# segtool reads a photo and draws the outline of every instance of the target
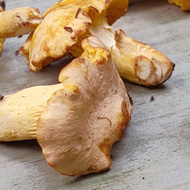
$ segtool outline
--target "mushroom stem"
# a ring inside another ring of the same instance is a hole
[[[14,141],[31,139],[35,139],[37,136],[36,137],[37,126],[37,122],[39,118],[44,110],[47,103],[47,102],[54,93],[57,90],[62,88],[63,87],[61,83],[60,84],[45,86],[38,86],[25,89],[18,92],[14,94],[8,95],[3,97],[2,99],[0,95],[0,141]]]

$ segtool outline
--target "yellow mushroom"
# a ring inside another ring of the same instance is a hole
[[[43,16],[44,18],[42,22],[28,39],[25,44],[21,47],[20,52],[27,58],[31,71],[37,71],[55,60],[59,59],[68,53],[72,53],[76,57],[80,56],[82,52],[81,42],[86,36],[93,35],[99,38],[110,51],[119,72],[122,77],[132,82],[147,86],[154,86],[162,83],[170,77],[174,69],[174,64],[164,55],[155,49],[147,45],[130,38],[121,30],[115,31],[115,29],[109,26],[119,18],[125,14],[128,4],[128,0],[123,1],[117,0],[99,1],[99,2],[87,0],[88,1],[76,0],[78,1],[70,0],[65,0],[56,4],[47,10]]]
[[[190,9],[190,1],[188,0],[168,0],[168,2],[172,4],[177,4],[175,5],[180,6],[183,11],[189,11]]]
[[[21,8],[16,8],[8,11],[4,11],[0,13],[0,21],[1,19],[0,26],[0,38],[7,38],[11,37],[20,36],[31,32],[38,26],[41,21],[41,16],[39,10],[35,8],[29,7],[19,7]]]

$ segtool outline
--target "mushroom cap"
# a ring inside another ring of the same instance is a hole
[[[34,32],[32,38],[28,41],[30,42],[29,49],[29,59],[30,69],[33,71],[39,71],[42,67],[47,65],[53,61],[59,59],[69,52],[69,48],[73,46],[77,41],[80,36],[88,31],[89,26],[91,25],[91,21],[89,17],[81,10],[75,9],[72,7],[67,6],[63,7],[60,7],[53,11],[48,14]],[[77,13],[77,18],[75,17]]]
[[[91,37],[82,41],[84,52],[81,57],[74,59],[70,64],[63,68],[59,76],[59,80],[63,83],[63,90],[57,90],[49,101],[45,110],[38,121],[37,136],[37,140],[42,148],[43,154],[50,166],[62,174],[72,176],[80,174],[86,174],[95,173],[106,170],[111,166],[110,152],[113,143],[119,140],[122,136],[125,126],[129,121],[131,117],[131,105],[129,97],[124,84],[120,77],[112,61],[111,56],[109,51],[103,47],[101,43],[95,37]]]
[[[0,13],[0,38],[5,38],[19,36],[32,32],[40,23],[42,18],[38,9],[30,7],[19,7],[21,8],[16,8],[8,11],[4,11]]]
[[[22,47],[20,51],[28,59],[29,54],[29,63],[31,71],[38,71],[44,66],[63,57],[66,53],[71,53],[78,56],[82,54],[81,45],[81,40],[85,38],[88,34],[89,28],[93,23],[97,23],[97,21],[104,19],[108,19],[108,23],[111,24],[119,18],[125,14],[128,4],[128,0],[103,0],[97,1],[85,0],[66,0],[57,3],[46,11],[43,16],[44,19],[35,31],[32,38],[26,43],[30,42],[30,45],[28,47],[28,53],[22,51]]]

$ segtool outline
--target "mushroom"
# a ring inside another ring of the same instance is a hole
[[[28,59],[27,63],[29,63],[30,69],[33,71],[37,71],[41,70],[43,66],[45,66],[71,52],[76,51],[76,47],[78,44],[77,53],[77,57],[82,53],[80,41],[87,35],[88,35],[89,27],[93,24],[90,18],[90,14],[101,14],[105,9],[109,9],[114,6],[116,1],[109,0],[107,1],[102,0],[97,2],[89,0],[85,1],[79,0],[75,1],[69,0],[59,2],[50,8],[45,12],[43,16],[43,20],[34,32],[32,36],[30,36],[26,43],[27,43],[28,53],[25,47],[20,47],[20,53],[24,55]],[[111,13],[109,12],[108,18],[110,25],[118,18],[124,15],[126,8],[128,4],[128,0],[124,0],[120,2],[119,7],[117,5],[115,8],[116,10],[120,10],[120,14]]]
[[[28,61],[31,71],[39,71],[42,67],[47,65],[53,61],[57,60],[64,56],[64,55],[68,53],[69,48],[73,46],[77,41],[78,38],[85,33],[86,33],[91,23],[90,18],[86,15],[84,11],[81,10],[79,13],[72,7],[62,8],[61,5],[59,9],[58,7],[55,11],[50,12],[44,19],[27,41],[27,47],[29,50],[29,54],[25,50],[23,54],[30,60]],[[22,52],[25,47],[24,47],[19,50]],[[31,38],[31,43],[29,42]],[[77,19],[74,18],[77,17]]]
[[[127,36],[122,30],[119,30],[114,33],[115,44],[109,48],[110,50],[120,76],[129,81],[146,86],[155,86],[164,83],[171,76],[174,69],[175,65],[170,59],[163,54],[158,51],[150,46],[141,42],[135,40]]]
[[[4,0],[0,0],[0,12],[3,12],[5,9],[5,4]],[[5,38],[0,38],[0,56],[3,48],[3,43],[5,42]]]
[[[29,7],[19,7],[21,8],[16,8],[8,11],[4,11],[0,13],[0,21],[1,19],[0,26],[0,38],[7,38],[12,37],[19,36],[30,33],[31,32],[38,26],[41,21],[41,16],[39,10],[35,8]]]
[[[62,174],[72,176],[82,174],[87,174],[100,172],[109,169],[111,165],[110,152],[113,144],[121,138],[126,125],[131,120],[131,105],[130,98],[111,58],[111,54],[96,37],[92,36],[82,41],[83,53],[80,57],[75,59],[60,71],[59,80],[62,83],[52,86],[46,86],[32,87],[11,95],[6,96],[1,98],[0,103],[0,141],[6,141],[19,140],[37,138],[38,142],[42,148],[43,154],[50,166]]]
[[[47,65],[69,53],[77,54],[77,57],[81,55],[82,51],[81,42],[82,39],[89,35],[89,27],[94,24],[92,18],[91,20],[91,15],[101,15],[106,9],[109,24],[113,23],[119,18],[125,14],[128,4],[128,0],[106,0],[94,1],[88,0],[84,1],[80,0],[66,0],[57,3],[46,11],[43,16],[43,20],[36,29],[26,42],[28,44],[20,48],[20,53],[24,55],[28,60],[29,66],[32,71],[37,71],[42,69],[42,67]],[[117,10],[112,13],[112,9]]]
[[[37,135],[38,142],[42,148],[43,154],[50,166],[63,175],[75,176],[74,175],[95,173],[106,170],[111,167],[110,151],[113,143],[119,140],[122,136],[125,126],[129,121],[131,117],[131,107],[130,100],[123,83],[112,61],[110,52],[104,48],[96,38],[91,37],[82,41],[82,45],[84,52],[80,57],[75,59],[67,66],[62,70],[59,76],[59,80],[63,83],[63,89],[57,90],[54,95],[50,99],[38,122]]]

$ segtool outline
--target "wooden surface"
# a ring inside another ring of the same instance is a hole
[[[53,190],[51,189],[59,190],[96,190],[116,190],[120,189],[157,190],[185,190],[190,189],[190,13],[183,13],[178,7],[168,4],[166,0],[134,0],[128,10],[128,14],[115,24],[123,29],[128,35],[151,45],[167,55],[176,65],[175,70],[171,78],[164,85],[151,89],[125,82],[128,90],[134,101],[132,120],[125,130],[125,133],[121,141],[115,144],[112,150],[112,157],[113,163],[111,169],[106,172],[98,174],[85,176],[71,177],[62,176],[49,167],[42,155],[41,150],[36,141],[31,141],[7,143],[0,143],[0,190]],[[22,56],[15,56],[15,52],[24,41],[26,37],[7,39],[5,45],[4,50],[0,59],[0,93],[5,94],[14,92],[30,86],[45,84],[52,84],[56,83],[58,74],[64,64],[58,63],[54,64],[37,73],[30,72]],[[43,12],[50,6],[56,2],[55,0],[44,1],[28,0],[23,1],[19,0],[7,0],[7,9],[11,9],[19,6],[34,6],[38,8]],[[155,101],[149,101],[153,95]]]

